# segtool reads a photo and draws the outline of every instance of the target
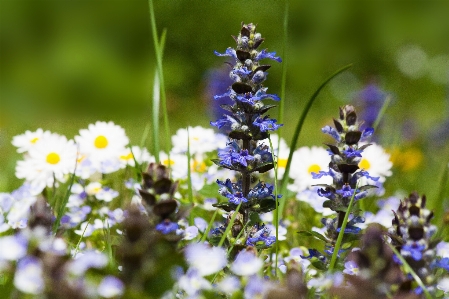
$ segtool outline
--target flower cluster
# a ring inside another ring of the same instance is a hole
[[[257,50],[264,40],[256,30],[256,25],[251,24],[243,24],[238,36],[233,38],[237,44],[236,49],[228,48],[224,54],[214,53],[219,56],[227,56],[232,58],[230,76],[233,82],[226,93],[214,97],[220,99],[227,96],[233,101],[233,105],[222,105],[221,107],[229,112],[220,119],[210,124],[218,128],[227,127],[229,131],[228,135],[230,139],[226,148],[217,154],[219,158],[212,161],[220,166],[240,173],[240,179],[233,184],[229,178],[225,182],[216,180],[220,187],[219,193],[228,199],[228,203],[214,205],[227,211],[234,211],[240,206],[239,211],[243,216],[243,224],[248,223],[250,212],[263,213],[273,210],[276,206],[276,199],[273,193],[273,186],[260,181],[251,189],[251,177],[254,172],[263,173],[269,171],[274,167],[272,155],[267,145],[258,141],[269,138],[268,132],[273,131],[280,127],[276,120],[270,118],[264,114],[276,105],[265,105],[261,100],[270,99],[278,101],[281,99],[276,95],[267,93],[267,88],[263,86],[270,65],[261,65],[260,61],[266,58],[281,62],[280,58],[265,50]],[[252,247],[261,242],[266,246],[270,246],[275,241],[273,238],[267,239],[269,232],[263,226],[259,229],[256,223],[256,233],[247,232],[242,236],[247,239],[246,244]]]

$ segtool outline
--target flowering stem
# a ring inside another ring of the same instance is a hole
[[[404,267],[404,270],[408,272],[422,289],[427,299],[431,299],[433,298],[420,278],[408,264],[406,260],[403,257],[396,249],[393,245],[388,242],[385,242],[392,250],[396,256],[401,262]]]
[[[344,214],[344,218],[342,224],[338,226],[340,228],[340,232],[339,232],[336,244],[335,244],[329,267],[329,271],[332,272],[335,266],[339,250],[340,250],[341,245],[344,235],[345,230],[349,217],[350,212],[352,208],[356,192],[358,186],[356,186],[350,201],[346,212],[343,212],[339,212],[339,217],[338,221],[340,222],[341,217],[343,213]]]
[[[348,64],[338,70],[325,80],[318,88],[311,97],[307,103],[306,106],[302,112],[301,116],[298,121],[293,137],[291,142],[289,155],[287,163],[281,185],[281,194],[286,194],[287,184],[288,186],[288,180],[291,163],[292,158],[303,124],[308,113],[314,101],[317,97],[320,92],[332,79],[352,66],[352,64]],[[285,205],[285,200],[281,200],[279,209],[282,217],[282,215]]]

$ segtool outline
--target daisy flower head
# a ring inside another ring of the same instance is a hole
[[[318,173],[321,171],[328,171],[329,162],[331,161],[328,151],[320,147],[312,146],[314,147],[302,147],[298,149],[293,153],[292,162],[292,167],[290,171],[290,177],[295,180],[293,184],[289,185],[289,189],[295,192],[300,192],[312,187],[313,185],[320,184],[332,184],[332,178],[329,176],[323,176],[319,179],[315,179],[312,177],[312,173]]]
[[[47,186],[51,186],[55,183],[54,178],[59,181],[63,181],[65,175],[74,171],[77,158],[77,148],[74,142],[61,135],[55,134],[51,134],[41,139],[37,144],[28,151],[28,154],[24,161],[18,161],[16,168],[16,176],[20,179],[24,179],[31,184],[31,186],[41,191]]]
[[[123,128],[113,123],[112,121],[108,122],[97,121],[95,124],[89,124],[88,129],[81,129],[78,136],[75,136],[75,140],[80,148],[80,153],[84,156],[89,157],[92,162],[103,162],[109,160],[118,160],[125,150],[129,140]]]
[[[173,152],[176,153],[186,153],[189,143],[189,150],[192,155],[205,153],[213,151],[226,146],[227,137],[222,134],[216,134],[213,129],[198,126],[194,127],[189,127],[187,132],[187,129],[179,129],[176,134],[172,136]]]
[[[365,149],[363,151],[361,154],[362,156],[361,160],[358,164],[359,168],[369,172],[370,176],[375,177],[379,177],[379,182],[385,182],[386,177],[393,175],[391,171],[392,166],[392,162],[390,160],[390,155],[378,144],[373,143]],[[364,184],[369,183],[373,184],[373,182],[363,182]],[[364,176],[362,179],[368,180]]]
[[[19,135],[13,137],[12,143],[16,148],[17,146],[17,152],[20,153],[24,153],[29,151],[36,143],[42,139],[51,135],[51,131],[42,131],[44,130],[40,128],[33,132],[32,132],[28,130],[23,134]]]

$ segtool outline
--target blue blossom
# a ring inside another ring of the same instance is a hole
[[[342,140],[341,139],[340,134],[337,132],[338,131],[330,126],[326,126],[321,129],[321,130],[323,133],[331,135],[332,137],[338,141]]]
[[[247,150],[242,150],[239,152],[237,152],[233,149],[231,149],[227,151],[223,151],[218,154],[218,156],[220,159],[220,165],[232,166],[237,163],[245,167],[249,166],[248,165],[247,162],[250,162],[254,160],[254,157],[249,154]]]
[[[282,62],[282,60],[280,57],[276,57],[276,52],[267,52],[267,49],[264,49],[258,53],[254,59],[256,61],[258,61],[266,58],[274,60],[278,62]]]
[[[227,48],[225,53],[220,53],[216,51],[214,51],[214,54],[221,57],[226,56],[232,57],[236,59],[237,61],[238,59],[236,53],[236,52],[233,48],[229,47]]]
[[[370,128],[366,128],[362,133],[361,137],[361,141],[366,140],[366,139],[374,134],[374,128],[368,127]]]
[[[228,115],[224,115],[221,119],[218,119],[218,120],[214,122],[210,122],[210,123],[212,126],[216,126],[218,129],[222,128],[222,127],[227,125],[231,126],[233,124],[238,124],[238,121],[234,118]]]
[[[349,147],[349,148],[343,151],[343,152],[348,158],[355,157],[362,157],[362,154],[363,150],[359,150],[352,148],[354,147]]]
[[[347,261],[345,264],[345,270],[344,268],[343,273],[350,275],[358,275],[359,271],[359,266],[353,261]]]
[[[262,88],[261,88],[256,92],[255,96],[260,100],[262,100],[266,98],[270,98],[276,101],[280,101],[280,97],[278,95],[274,94],[267,94],[266,92],[268,88],[266,87]]]
[[[442,268],[448,271],[449,271],[449,258],[447,257],[440,259],[434,262],[433,267],[437,267]]]
[[[246,244],[248,246],[255,246],[262,243],[266,246],[271,246],[275,241],[276,243],[276,237],[274,236],[270,236],[271,231],[265,225],[261,225],[263,226],[255,233],[250,237],[247,239]]]
[[[273,131],[284,125],[280,124],[281,125],[276,124],[277,120],[268,118],[268,116],[262,117],[259,116],[254,120],[253,125],[254,125],[260,128],[260,131],[264,132],[269,131]]]
[[[259,182],[254,188],[249,191],[248,198],[251,199],[251,198],[262,199],[266,198],[271,197],[275,200],[275,197],[273,193],[274,187],[273,185],[267,184],[263,182]],[[278,199],[282,197],[282,195],[278,195]]]
[[[230,203],[232,203],[236,205],[240,204],[241,202],[245,202],[245,204],[248,200],[244,197],[242,192],[237,192],[233,194],[231,194],[231,193],[227,195],[227,199],[228,198]]]
[[[240,204],[242,202],[247,202],[248,200],[243,195],[241,188],[241,184],[240,182],[235,184],[231,183],[231,179],[227,179],[226,182],[221,181],[217,179],[217,184],[223,187],[219,189],[219,193],[223,196],[227,197],[228,198],[230,203],[232,203],[236,205]]]
[[[411,256],[414,260],[418,261],[422,259],[423,255],[423,252],[425,248],[425,245],[422,245],[415,243],[411,244],[407,244],[401,247],[401,254],[405,256]]]
[[[99,295],[106,298],[110,298],[119,296],[123,294],[124,290],[124,283],[120,280],[113,276],[109,275],[105,277],[104,277],[97,289]]]
[[[324,176],[329,176],[331,175],[330,172],[322,171],[317,172],[319,173],[313,172],[311,172],[312,178],[314,179],[318,179]]]
[[[155,229],[159,231],[163,234],[168,234],[174,232],[179,228],[178,224],[167,219],[164,220],[164,221],[156,225]]]
[[[306,259],[310,259],[314,258],[314,257],[323,262],[326,262],[327,260],[327,258],[321,253],[318,250],[314,249],[308,249],[309,255],[307,256],[302,256],[301,254],[301,258]]]

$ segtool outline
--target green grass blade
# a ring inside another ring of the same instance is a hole
[[[314,93],[309,100],[306,105],[298,121],[291,143],[290,147],[290,151],[284,175],[282,180],[281,187],[281,194],[286,194],[286,191],[288,183],[289,173],[291,165],[291,161],[302,127],[306,117],[313,103],[321,91],[332,79],[352,66],[352,63],[341,68],[334,73],[323,82]],[[281,218],[282,214],[285,207],[285,203],[286,199],[280,201],[280,206],[279,208]]]
[[[422,289],[427,299],[431,299],[433,298],[422,281],[419,277],[409,265],[399,252],[398,252],[394,246],[387,242],[385,242],[392,250],[395,254],[397,258],[401,261],[405,271],[406,271],[411,274],[413,278]]]
[[[215,209],[214,213],[210,221],[209,222],[207,227],[200,241],[202,243],[204,243],[206,239],[208,234],[211,229],[217,214],[218,214],[218,209],[219,208]]]
[[[87,222],[86,226],[83,231],[80,237],[74,250],[73,258],[75,258],[77,253],[78,253],[79,249],[79,246],[81,242],[83,237],[84,237],[85,233],[90,222],[90,217]]]
[[[218,247],[221,247],[223,244],[228,234],[234,223],[235,219],[242,204],[242,202],[240,202],[240,203],[237,207],[230,220],[222,237],[219,242]]]
[[[279,215],[279,211],[278,209],[279,205],[278,194],[277,189],[278,191],[277,181],[278,183],[277,176],[277,162],[275,159],[273,147],[272,142],[270,136],[268,138],[269,140],[272,157],[274,165],[274,172],[275,176],[274,185],[274,192],[276,203],[276,209],[273,211],[274,215],[275,234],[276,238],[275,247],[275,264],[276,266],[275,277],[277,277],[278,253],[279,247],[278,232],[279,220],[280,222]]]
[[[373,125],[373,129],[376,130],[385,113],[391,102],[391,97],[389,96],[387,96],[383,104],[375,121]]]
[[[190,144],[190,136],[189,129],[187,126],[187,173],[188,193],[188,199],[193,209],[193,203],[194,205],[193,198],[193,193],[191,175],[191,163]],[[191,209],[189,217],[189,224],[193,226],[193,214]]]
[[[72,176],[71,174],[69,185],[63,198],[58,208],[57,215],[56,219],[53,225],[53,231],[56,235],[56,233],[59,227],[61,219],[66,208],[71,192],[72,187],[74,183],[75,178],[75,174],[77,166],[77,163],[75,163],[75,167]]]
[[[166,136],[165,145],[165,149],[167,153],[168,157],[168,161],[170,161],[171,138],[168,117],[166,98],[165,85],[163,71],[162,63],[163,53],[163,45],[165,45],[166,31],[164,31],[162,35],[161,42],[158,42],[158,37],[155,17],[154,10],[153,0],[149,0],[149,10],[151,22],[151,28],[152,32],[155,51],[157,64],[157,72],[159,77],[160,97],[160,102],[162,107],[162,111],[164,122],[165,138]],[[168,168],[171,168],[171,163],[168,163]]]
[[[350,201],[342,224],[337,239],[337,241],[334,248],[329,267],[329,271],[332,272],[335,266],[339,250],[340,250],[341,244],[343,239],[344,233],[349,217],[349,215],[353,205],[356,192],[357,188],[358,188],[358,184],[357,184]]]
[[[159,120],[160,98],[160,87],[159,76],[156,68],[155,72],[153,84],[152,119],[152,123],[153,131],[152,129],[153,137],[153,148],[152,150],[155,157],[156,163],[160,163],[160,156],[159,158],[160,149],[159,140],[160,136],[159,127]]]
[[[288,13],[289,9],[288,5],[288,1],[286,1],[285,6],[284,18],[283,27],[284,34],[283,38],[282,69],[281,89],[280,96],[281,100],[278,107],[278,123],[283,123],[285,107],[286,88],[287,68],[287,44],[288,38]],[[277,147],[279,150],[281,138],[283,130],[283,127],[279,127],[277,131],[279,137]]]

